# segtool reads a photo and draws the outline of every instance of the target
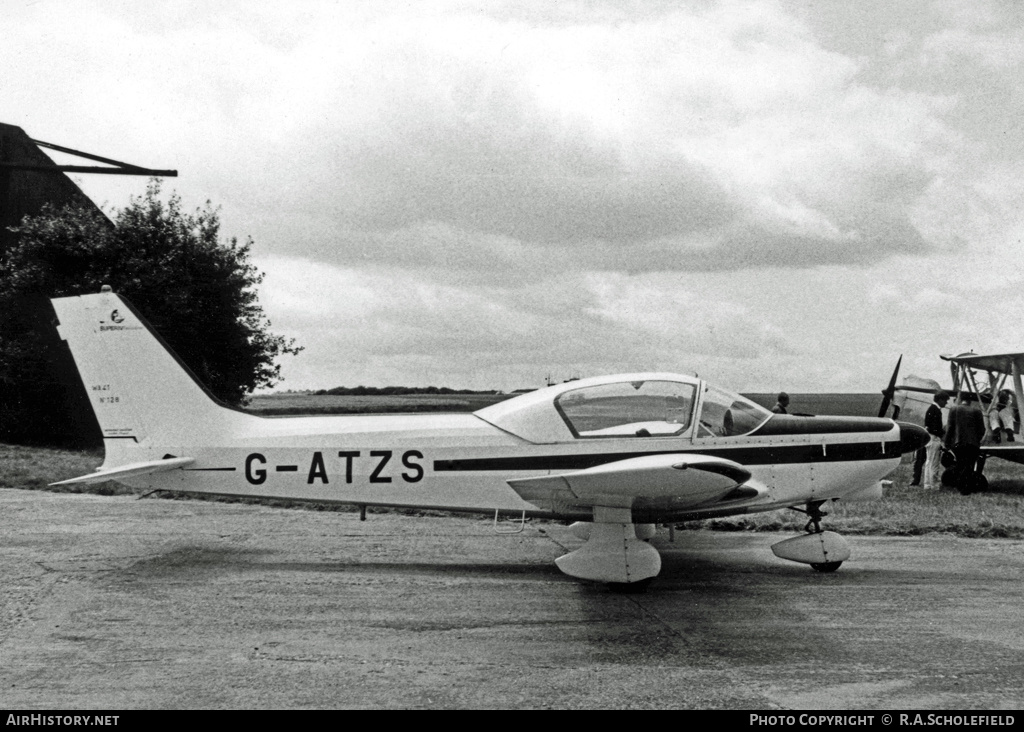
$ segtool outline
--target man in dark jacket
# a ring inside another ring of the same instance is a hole
[[[964,395],[950,410],[944,442],[945,447],[953,452],[956,462],[954,468],[954,484],[959,488],[965,485],[969,477],[973,473],[980,451],[980,446],[985,433],[985,422],[984,417],[977,403]]]

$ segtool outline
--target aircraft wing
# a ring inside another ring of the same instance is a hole
[[[52,486],[74,484],[81,484],[96,483],[138,476],[181,468],[191,464],[195,462],[194,458],[181,457],[179,458],[170,458],[152,461],[133,463],[106,470],[99,470],[90,474],[50,484]]]
[[[989,457],[993,457],[1002,459],[1019,464],[1024,464],[1024,444],[1018,443],[1006,443],[997,445],[990,444],[981,446],[980,450],[982,455]]]
[[[967,353],[958,355],[944,355],[940,356],[943,360],[986,371],[1012,374],[1014,364],[1016,364],[1018,371],[1024,373],[1024,353],[1015,353],[984,355]]]
[[[600,506],[630,506],[634,499],[668,499],[675,510],[703,504],[725,497],[751,479],[751,474],[744,466],[729,460],[697,454],[676,453],[644,456],[621,460],[578,471],[553,475],[510,480],[506,481],[521,498],[537,505],[562,504]],[[744,498],[756,497],[761,491],[752,487]]]

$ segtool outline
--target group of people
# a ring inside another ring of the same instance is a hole
[[[963,393],[949,411],[948,418],[944,423],[943,412],[951,398],[948,392],[940,390],[933,397],[933,402],[926,411],[924,427],[930,436],[929,444],[917,451],[914,465],[912,486],[923,486],[923,490],[935,490],[939,486],[943,452],[950,452],[954,459],[951,478],[952,484],[959,486],[971,478],[980,455],[980,448],[986,433],[985,417],[977,401]],[[992,438],[995,442],[1014,441],[1016,418],[1012,393],[1007,390],[1000,390],[989,414]],[[787,414],[790,399],[786,392],[780,392],[772,411],[776,414]]]
[[[951,395],[943,390],[934,394],[933,401],[926,413],[924,426],[930,437],[929,443],[918,451],[915,461],[912,485],[923,485],[924,490],[933,490],[938,487],[943,451],[949,451],[954,459],[951,478],[952,485],[960,486],[972,478],[980,453],[980,448],[986,433],[985,417],[977,401],[963,394],[951,408],[944,425],[942,411],[949,401]],[[996,403],[989,412],[993,438],[997,443],[1004,438],[1008,441],[1014,441],[1013,397],[1010,392],[1004,390],[999,392]]]

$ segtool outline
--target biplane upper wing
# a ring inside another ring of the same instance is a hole
[[[1024,373],[1024,353],[1015,353],[984,355],[967,353],[956,355],[940,355],[942,359],[952,363],[995,373],[1013,374],[1014,365],[1016,365],[1018,373]]]

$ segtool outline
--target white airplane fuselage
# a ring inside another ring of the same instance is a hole
[[[829,499],[862,500],[880,496],[879,480],[898,465],[902,453],[917,449],[928,440],[922,428],[885,419],[775,415],[739,395],[716,388],[697,377],[660,373],[626,374],[583,379],[516,396],[469,414],[442,414],[264,417],[229,408],[213,399],[127,301],[106,290],[101,294],[53,299],[60,332],[70,348],[103,433],[107,459],[96,473],[62,482],[89,483],[116,480],[141,489],[548,517],[593,523],[586,546],[555,561],[571,576],[627,584],[651,578],[660,570],[659,554],[636,535],[636,526],[805,505],[816,529],[812,536],[790,540],[778,555],[832,571],[848,553],[839,536],[819,530],[820,505]]]
[[[886,431],[757,435],[696,440],[679,437],[615,438],[566,444],[533,444],[498,428],[474,414],[318,416],[273,418],[228,411],[212,435],[203,435],[199,425],[177,444],[161,443],[156,449],[135,443],[134,437],[106,438],[106,467],[187,454],[196,462],[180,470],[130,478],[122,481],[137,488],[492,513],[496,511],[568,519],[590,520],[591,507],[569,505],[540,507],[526,501],[509,487],[508,480],[578,470],[642,455],[712,454],[743,465],[768,491],[768,499],[735,511],[688,504],[685,500],[660,504],[637,497],[633,508],[639,522],[677,521],[695,513],[723,515],[768,510],[820,500],[864,495],[900,463],[900,427],[889,420],[870,420],[885,423]],[[772,417],[813,426],[825,417]]]

